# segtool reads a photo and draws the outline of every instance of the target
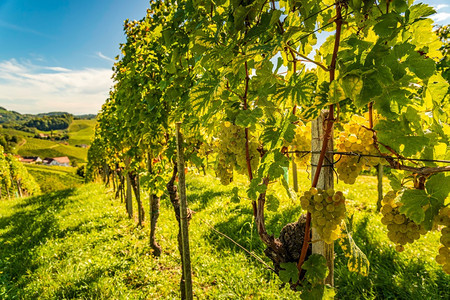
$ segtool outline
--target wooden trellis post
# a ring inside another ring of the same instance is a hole
[[[326,120],[327,112],[323,112],[316,120],[312,121],[311,136],[311,148],[312,152],[311,156],[312,174],[312,179],[314,177],[322,146],[325,125],[324,120]],[[314,228],[312,231],[312,253],[321,254],[326,258],[329,271],[329,275],[325,280],[326,284],[334,285],[334,244],[327,244],[323,241],[319,241],[321,238]],[[333,161],[333,154],[326,154],[320,174],[317,188],[326,189],[334,188],[333,175],[331,164]],[[327,151],[333,151],[333,134],[331,134],[331,138],[329,139]]]

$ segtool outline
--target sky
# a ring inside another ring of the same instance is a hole
[[[66,111],[74,114],[97,113],[106,99],[113,83],[111,78],[114,57],[120,53],[119,44],[125,42],[123,23],[125,19],[138,20],[145,16],[150,1],[144,0],[42,0],[0,0],[0,106],[22,113],[36,113],[56,111]],[[450,3],[446,0],[429,0],[424,2],[436,7],[437,14],[432,17],[437,24],[450,24]]]

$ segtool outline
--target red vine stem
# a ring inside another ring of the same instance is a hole
[[[325,156],[328,144],[328,140],[330,139],[332,131],[332,127],[334,122],[334,106],[333,104],[329,106],[329,113],[327,119],[325,133],[323,138],[323,142],[322,147],[314,177],[312,184],[312,187],[316,187],[318,183],[320,174]],[[330,83],[334,81],[335,77],[335,73],[337,57],[340,41],[342,25],[342,19],[341,8],[340,3],[336,3],[336,19],[335,17],[336,29],[335,40],[332,58],[329,70],[330,78]],[[307,251],[311,237],[310,235],[311,219],[311,214],[309,211],[307,215],[305,227],[305,236],[302,247],[301,252],[300,258],[298,262],[297,267],[300,272],[306,257]]]

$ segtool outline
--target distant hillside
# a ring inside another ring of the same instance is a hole
[[[23,115],[17,112],[11,111],[9,111],[2,107],[0,107],[0,124],[10,122],[19,122],[24,120],[27,118],[26,115]]]
[[[7,128],[19,130],[31,133],[38,133],[37,130],[43,131],[62,130],[67,129],[71,124],[73,120],[94,120],[97,116],[93,114],[75,115],[65,112],[56,112],[40,113],[35,115],[29,114],[22,114],[13,111],[9,111],[3,107],[0,107],[0,124],[3,128]]]
[[[40,131],[41,134],[49,137],[45,138],[37,138],[35,133],[26,132],[9,128],[0,128],[0,145],[5,140],[11,141],[8,145],[8,152],[18,154],[22,156],[38,156],[42,158],[51,157],[68,156],[72,162],[83,163],[87,162],[87,148],[93,136],[96,120],[74,120],[67,130],[50,132]],[[51,134],[58,137],[63,133],[68,136],[68,140],[52,140]]]

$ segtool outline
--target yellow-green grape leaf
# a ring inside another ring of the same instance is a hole
[[[356,244],[353,239],[350,232],[345,227],[346,235],[339,240],[339,244],[345,256],[349,258],[347,265],[349,271],[358,273],[364,276],[368,276],[370,265],[370,263],[366,256]]]
[[[352,101],[356,101],[360,95],[363,86],[363,82],[361,77],[357,75],[353,74],[349,74],[347,75],[341,79],[341,84],[345,93],[346,97],[350,98]]]
[[[329,87],[328,98],[329,103],[333,103],[334,104],[346,99],[346,97],[344,91],[344,90],[339,83],[340,82],[336,80],[332,82]]]

